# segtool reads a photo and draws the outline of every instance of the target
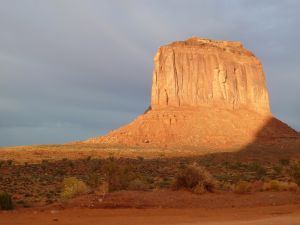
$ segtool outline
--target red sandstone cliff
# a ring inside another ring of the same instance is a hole
[[[247,144],[258,138],[265,139],[294,138],[298,135],[294,130],[272,116],[269,107],[269,99],[262,65],[255,55],[243,47],[240,42],[222,41],[217,41],[193,37],[185,41],[176,42],[160,47],[154,58],[154,68],[150,110],[136,119],[132,123],[111,132],[105,136],[92,138],[85,143],[101,143],[113,145],[166,147],[187,146],[200,146],[207,147],[240,145]]]

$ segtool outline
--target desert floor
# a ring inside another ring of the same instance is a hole
[[[284,206],[277,206],[246,208],[230,208],[208,209],[201,208],[169,209],[86,209],[76,208],[61,210],[50,210],[24,209],[11,212],[0,212],[0,225],[44,225],[57,224],[66,225],[70,224],[79,225],[91,224],[98,225],[102,224],[109,225],[130,225],[134,224],[147,225],[177,224],[179,225],[198,224],[215,225],[213,224],[247,225],[300,225],[300,205],[286,205]]]
[[[15,202],[23,200],[22,204],[18,202],[14,211],[0,211],[0,225],[46,225],[50,224],[77,225],[101,224],[108,225],[126,225],[191,224],[270,225],[300,225],[300,192],[282,191],[278,192],[270,191],[254,191],[244,194],[237,194],[231,191],[220,191],[198,195],[185,190],[174,191],[169,188],[169,178],[172,178],[181,164],[189,164],[195,161],[204,166],[221,181],[226,181],[230,180],[233,184],[239,180],[245,179],[253,183],[253,189],[257,179],[272,179],[287,180],[292,179],[290,172],[294,165],[299,165],[300,153],[298,144],[291,148],[274,147],[262,148],[251,146],[240,151],[232,150],[221,153],[206,149],[148,149],[141,151],[141,149],[109,148],[93,145],[72,145],[52,145],[0,148],[0,157],[2,161],[0,186],[13,195]],[[115,157],[114,162],[132,165],[142,176],[152,176],[154,180],[150,189],[146,191],[121,190],[109,193],[101,200],[101,196],[94,194],[89,194],[77,197],[64,203],[60,203],[59,196],[62,181],[64,176],[82,176],[93,172],[103,176],[104,171],[101,165],[109,163],[110,157]],[[96,162],[100,167],[92,167]],[[279,167],[281,172],[276,172]],[[56,173],[58,169],[60,173]]]

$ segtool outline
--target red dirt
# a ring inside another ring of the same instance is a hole
[[[287,205],[285,206],[273,206],[267,207],[245,208],[240,209],[234,208],[206,209],[202,208],[168,209],[89,209],[75,208],[63,210],[35,210],[29,209],[6,213],[0,213],[0,225],[42,225],[58,224],[65,225],[71,224],[76,225],[86,225],[90,224],[97,225],[103,224],[108,225],[129,225],[133,224],[146,225],[151,225],[176,224],[180,225],[189,224],[207,224],[214,225],[218,224],[237,225],[264,225],[268,224],[277,225],[300,225],[300,209],[299,205]]]
[[[79,197],[61,205],[53,205],[45,207],[38,207],[27,209],[20,209],[10,212],[0,212],[0,225],[38,225],[59,224],[66,225],[70,224],[119,225],[139,224],[143,225],[174,224],[221,224],[231,224],[236,225],[243,224],[264,225],[268,224],[277,225],[300,225],[300,197],[299,193],[282,192],[267,192],[255,193],[244,195],[239,195],[231,193],[221,194],[223,193],[197,195],[184,191],[167,191],[143,192],[123,191],[114,193],[107,195],[101,202],[99,196],[89,195]]]

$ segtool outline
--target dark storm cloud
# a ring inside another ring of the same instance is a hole
[[[58,143],[100,135],[129,121],[142,112],[149,105],[153,55],[158,47],[169,42],[186,38],[193,35],[217,39],[239,40],[262,60],[265,70],[271,98],[271,107],[274,114],[295,128],[300,129],[299,76],[300,71],[298,54],[300,47],[298,41],[300,37],[298,13],[300,9],[300,1],[223,1],[213,0],[201,1],[183,0],[149,1],[80,1],[72,0],[34,1],[26,0],[22,1],[1,0],[0,12],[0,145],[14,145],[40,143]]]

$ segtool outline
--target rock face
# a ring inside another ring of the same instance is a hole
[[[221,107],[231,109],[237,109],[244,108],[260,112],[269,112],[269,98],[265,82],[265,78],[262,66],[258,59],[250,52],[242,47],[240,42],[214,41],[197,38],[191,38],[182,42],[177,42],[164,46],[160,47],[154,59],[155,66],[153,74],[152,97],[151,105],[153,109],[157,109],[171,106],[175,107],[196,106],[200,106]]]
[[[154,65],[151,104],[149,110],[129,124],[111,132],[105,136],[88,139],[85,143],[99,143],[113,145],[161,147],[199,146],[206,147],[228,147],[236,145],[244,145],[259,139],[265,140],[283,138],[297,138],[297,132],[272,116],[269,106],[269,98],[262,66],[259,60],[249,51],[244,48],[240,42],[222,41],[217,41],[193,37],[184,41],[176,42],[160,47],[154,58]]]

